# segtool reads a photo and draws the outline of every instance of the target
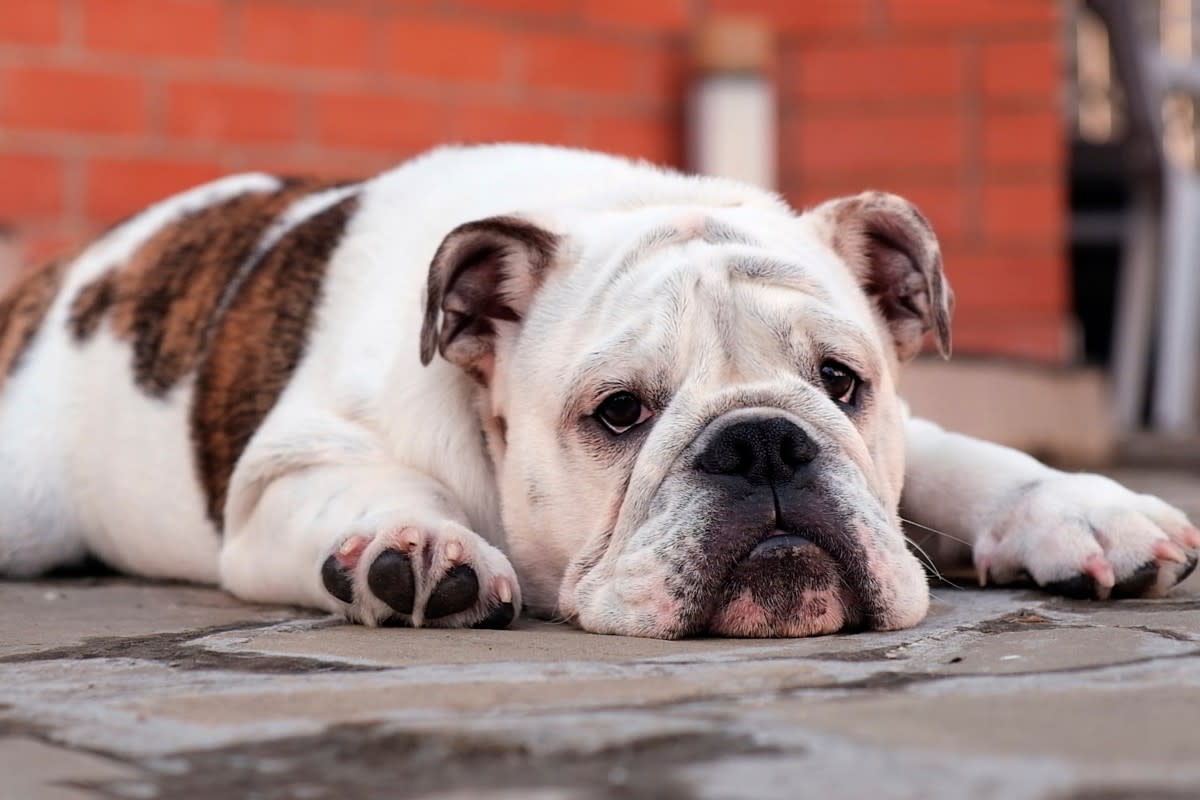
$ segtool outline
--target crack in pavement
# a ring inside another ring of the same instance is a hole
[[[489,735],[386,730],[377,724],[336,725],[319,734],[289,737],[171,755],[169,770],[156,765],[155,760],[131,763],[144,774],[144,780],[99,782],[80,785],[109,798],[127,798],[132,795],[188,800],[252,795],[260,800],[287,800],[301,796],[324,797],[319,787],[336,787],[336,795],[368,800],[458,792],[468,796],[487,790],[574,789],[586,798],[631,798],[635,800],[688,800],[694,794],[671,775],[672,770],[731,756],[748,755],[803,754],[802,749],[763,744],[746,735],[715,732],[652,734],[585,752],[542,750],[528,743]]]
[[[0,664],[12,664],[67,660],[86,660],[106,658],[127,658],[162,663],[179,670],[221,670],[245,673],[288,674],[303,674],[337,672],[379,672],[387,668],[301,656],[281,656],[256,653],[237,653],[210,649],[194,642],[215,634],[243,631],[262,631],[269,628],[271,624],[255,623],[233,623],[225,625],[141,636],[111,636],[89,638],[79,645],[0,656]]]

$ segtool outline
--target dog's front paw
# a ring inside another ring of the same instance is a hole
[[[372,626],[394,624],[416,627],[453,627],[506,628],[520,611],[520,592],[515,573],[506,556],[472,531],[454,522],[444,521],[435,525],[390,525],[375,533],[363,532],[349,534],[321,565],[321,577],[326,590],[340,602],[349,620]]]
[[[981,533],[974,548],[974,558],[981,585],[989,581],[1000,584],[1030,579],[1047,592],[1078,598],[1139,597],[1161,596],[1196,568],[1200,534],[1183,513],[1154,496],[1137,494],[1100,475],[1055,473],[1045,478],[1019,486],[996,510],[991,528]]]

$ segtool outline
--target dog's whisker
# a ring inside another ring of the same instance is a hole
[[[940,581],[956,589],[962,589],[965,588],[951,581],[938,570],[932,558],[918,543],[908,536],[904,536],[905,540],[923,557],[925,563],[936,578]]]
[[[973,547],[972,543],[966,540],[948,533],[914,521],[900,515],[900,520],[904,523],[935,534],[970,547]]]
[[[916,555],[918,555],[923,565],[933,573],[937,578],[941,577],[937,569],[932,560],[922,548],[910,539],[906,537],[906,541],[914,550]]]

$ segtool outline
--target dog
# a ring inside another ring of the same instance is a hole
[[[880,191],[839,198],[798,214],[773,194],[731,181],[692,176],[591,152],[529,145],[440,148],[363,183],[332,183],[244,173],[170,198],[115,226],[75,257],[33,272],[0,303],[0,576],[27,578],[90,556],[135,575],[217,584],[240,599],[324,609],[365,625],[506,628],[521,611],[571,622],[590,632],[668,638],[698,635],[781,637],[913,627],[927,614],[927,573],[906,543],[900,516],[948,536],[941,559],[968,545],[982,583],[1030,580],[1050,592],[1096,598],[1161,595],[1195,568],[1200,534],[1177,509],[1096,475],[1062,473],[1013,450],[951,433],[911,416],[896,393],[898,370],[931,339],[948,356],[952,299],[932,228],[912,203]]]

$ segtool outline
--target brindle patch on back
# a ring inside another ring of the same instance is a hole
[[[24,277],[0,302],[0,389],[8,377],[17,370],[28,348],[41,326],[61,285],[66,266],[64,261],[53,261]]]
[[[241,286],[222,319],[198,373],[191,415],[193,441],[201,479],[206,490],[209,518],[220,528],[230,477],[247,444],[279,398],[304,353],[330,259],[358,202],[353,194],[292,228],[259,260]]]
[[[79,290],[73,300],[67,327],[78,342],[87,341],[106,323],[117,338],[130,342],[135,383],[150,396],[162,397],[189,375],[196,377],[191,412],[192,439],[198,474],[206,493],[209,516],[219,530],[229,479],[240,455],[286,385],[307,344],[308,330],[329,259],[357,202],[354,195],[296,223],[263,253],[264,238],[284,213],[301,198],[349,184],[287,179],[275,191],[248,192],[190,213],[154,234],[126,260]]]
[[[96,332],[108,311],[112,308],[119,283],[117,271],[110,271],[85,286],[77,293],[72,303],[68,320],[68,327],[77,341],[85,341]]]
[[[68,327],[80,342],[92,336],[107,318],[116,337],[132,342],[134,380],[146,393],[161,397],[197,368],[217,323],[224,298],[241,270],[248,264],[264,235],[282,212],[302,197],[338,185],[326,182],[285,180],[276,192],[249,192],[195,211],[161,230],[135,251],[128,261],[104,274],[80,290],[73,303]]]

